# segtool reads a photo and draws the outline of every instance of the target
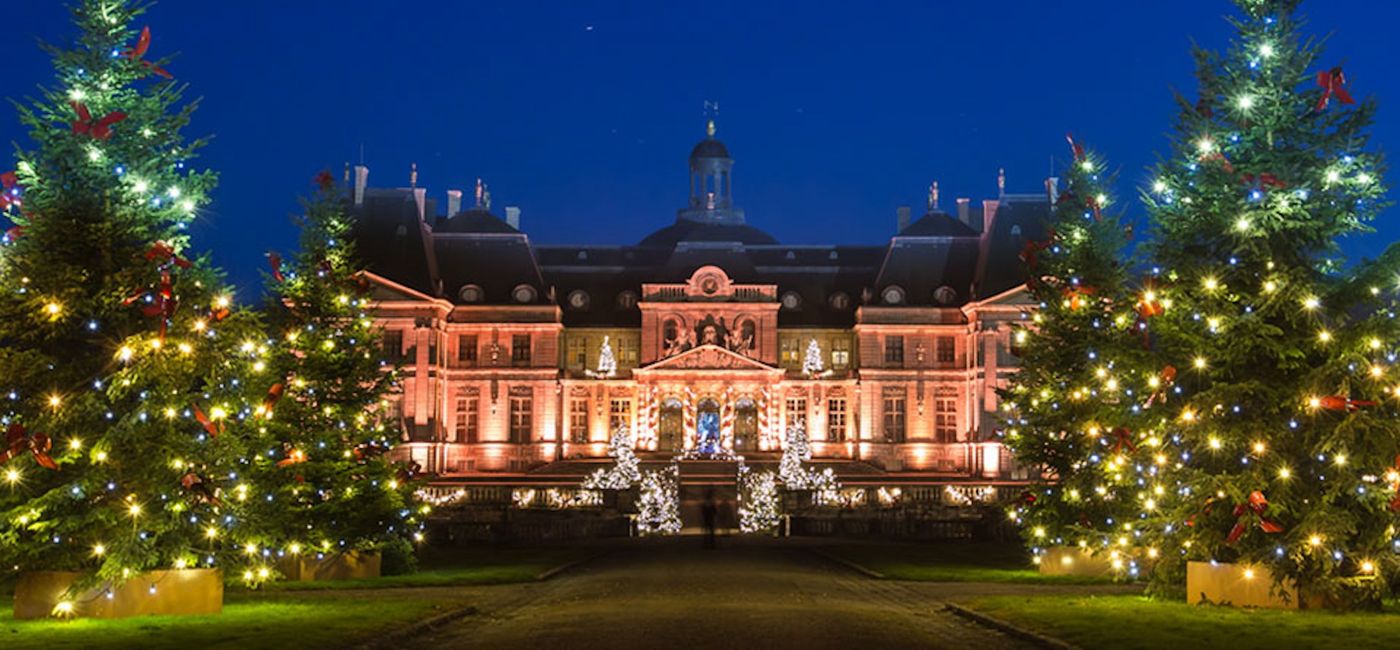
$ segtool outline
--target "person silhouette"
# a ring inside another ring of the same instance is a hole
[[[714,488],[709,486],[706,490],[701,507],[702,518],[705,531],[704,548],[709,549],[716,549],[716,523],[718,511],[718,507]]]

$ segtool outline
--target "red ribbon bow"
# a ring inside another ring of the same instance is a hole
[[[1331,97],[1335,95],[1342,104],[1351,105],[1356,102],[1345,88],[1345,77],[1340,66],[1324,71],[1317,72],[1316,82],[1323,90],[1323,94],[1318,101],[1315,108],[1318,113],[1324,110],[1329,106]]]
[[[1177,374],[1177,369],[1171,365],[1167,365],[1158,375],[1159,384],[1156,390],[1150,394],[1146,402],[1146,407],[1151,407],[1156,401],[1160,400],[1165,401],[1167,389],[1171,384],[1173,384]]]
[[[153,244],[143,256],[148,261],[157,262],[158,266],[165,267],[173,265],[183,269],[188,269],[192,267],[191,261],[178,255],[172,246],[165,242],[161,241]]]
[[[322,191],[328,191],[332,189],[334,185],[334,178],[330,172],[326,170],[323,170],[314,177],[314,182]]]
[[[1077,162],[1083,160],[1085,153],[1083,146],[1075,141],[1071,133],[1066,133],[1066,139],[1070,146],[1073,155],[1073,159]]]
[[[214,491],[204,479],[194,472],[189,472],[181,477],[181,484],[183,488],[198,495],[205,502],[215,507],[222,507],[222,502]]]
[[[271,270],[273,279],[280,283],[284,281],[285,277],[281,270],[281,259],[280,254],[271,251],[266,254],[269,266]]]
[[[1242,175],[1242,182],[1248,185],[1255,185],[1257,180],[1257,185],[1264,188],[1279,189],[1284,189],[1287,185],[1271,173],[1265,172],[1257,176],[1253,174],[1247,173]]]
[[[277,382],[270,387],[262,404],[264,417],[270,416],[273,409],[283,396],[285,389],[285,385],[281,382]]]
[[[78,135],[87,135],[97,140],[104,141],[108,140],[112,134],[111,126],[127,118],[126,114],[119,111],[114,111],[99,119],[94,119],[85,105],[73,100],[70,105],[77,114],[78,119],[71,123],[71,132]]]
[[[6,212],[12,205],[17,206],[22,204],[17,190],[18,186],[18,181],[15,172],[11,171],[9,172],[0,173],[0,212]]]
[[[1264,533],[1275,534],[1283,532],[1284,528],[1276,521],[1263,515],[1269,506],[1267,500],[1261,491],[1256,490],[1250,493],[1246,503],[1237,504],[1232,512],[1236,522],[1227,536],[1226,544],[1235,544],[1249,527],[1250,519],[1245,519],[1245,515],[1252,513],[1258,520],[1258,526]]]
[[[286,467],[308,461],[307,455],[301,450],[294,448],[287,452],[287,457],[277,462],[275,466],[282,467]]]
[[[1093,286],[1072,285],[1062,289],[1062,294],[1069,302],[1070,309],[1076,310],[1082,306],[1086,298],[1092,295],[1097,291]]]
[[[1044,241],[1028,241],[1019,255],[1020,259],[1024,261],[1029,269],[1033,269],[1037,266],[1039,253],[1052,247],[1056,236],[1055,232],[1052,228]]]
[[[1217,151],[1205,155],[1200,158],[1201,163],[1218,161],[1225,172],[1233,174],[1235,170],[1232,163],[1227,159],[1223,153]]]
[[[1136,445],[1131,431],[1123,427],[1118,427],[1112,430],[1111,435],[1115,441],[1113,449],[1113,454],[1121,454],[1125,448],[1129,453],[1136,452]]]
[[[193,412],[196,419],[202,426],[207,433],[212,437],[216,437],[222,433],[223,429],[222,424],[214,421],[207,416],[196,403],[193,407]]]
[[[1325,410],[1353,412],[1358,410],[1363,407],[1373,407],[1377,405],[1376,401],[1364,400],[1353,400],[1347,397],[1336,395],[1317,398],[1317,407]]]
[[[22,425],[18,423],[11,423],[6,431],[6,447],[0,451],[0,465],[27,452],[32,453],[36,463],[45,468],[52,470],[58,470],[58,465],[48,453],[52,447],[52,442],[48,435],[40,432],[30,432]]]
[[[124,55],[130,60],[141,65],[150,71],[166,79],[172,79],[173,77],[170,73],[152,62],[144,60],[143,58],[149,49],[151,42],[151,32],[149,26],[143,28],[135,47],[125,51]]]
[[[166,269],[161,271],[161,278],[157,289],[153,291],[146,289],[138,290],[123,301],[123,305],[130,305],[149,296],[151,299],[141,306],[142,313],[149,318],[158,318],[158,335],[161,342],[165,341],[168,325],[173,319],[179,300],[173,295],[173,279],[170,272]]]

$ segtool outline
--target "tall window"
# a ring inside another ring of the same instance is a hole
[[[637,340],[626,336],[615,338],[616,344],[616,360],[620,368],[629,368],[636,367],[638,363],[638,349]]]
[[[934,430],[935,440],[939,442],[957,442],[957,398],[955,389],[941,388],[935,392],[934,405]]]
[[[517,366],[526,366],[530,365],[531,359],[531,336],[528,334],[517,334],[512,336],[512,347],[511,351],[512,359],[512,365]]]
[[[805,429],[806,423],[806,399],[799,397],[789,397],[786,401],[786,427],[799,426]]]
[[[887,390],[884,395],[884,429],[885,437],[888,442],[904,442],[906,430],[906,396],[903,389]]]
[[[530,441],[533,424],[532,398],[528,396],[510,396],[509,425],[510,441],[516,443],[525,443]]]
[[[941,336],[935,338],[935,362],[941,365],[955,363],[955,341],[954,337],[948,336]]]
[[[586,366],[587,358],[586,339],[582,337],[572,337],[567,340],[566,362],[568,367],[575,370],[582,369]]]
[[[902,366],[904,361],[904,337],[900,335],[885,336],[884,360],[887,365],[896,366]]]
[[[587,398],[571,398],[569,409],[569,433],[571,442],[578,443],[588,443],[589,435],[589,402]]]
[[[847,426],[847,402],[845,398],[829,398],[828,403],[827,423],[828,427],[828,440],[835,442],[842,442],[846,440]]]
[[[847,368],[850,364],[850,339],[844,336],[839,336],[831,340],[831,367],[835,369],[842,369]]]
[[[466,366],[476,366],[478,355],[478,335],[470,334],[468,335],[459,335],[458,342],[457,359],[460,364]]]
[[[609,435],[616,431],[621,427],[625,425],[630,427],[631,413],[631,402],[627,399],[612,399],[610,403],[609,416]]]
[[[782,366],[789,368],[800,368],[802,359],[800,349],[800,341],[796,338],[789,337],[781,340],[780,345],[780,362]]]
[[[387,360],[394,361],[400,361],[404,359],[403,350],[403,330],[386,330],[383,334],[382,342],[384,355]]]
[[[455,442],[464,443],[477,443],[478,425],[478,408],[479,400],[475,394],[460,393],[456,400],[455,409]]]

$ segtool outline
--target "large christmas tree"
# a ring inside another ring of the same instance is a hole
[[[268,318],[273,340],[262,372],[251,382],[249,400],[258,402],[254,416],[245,421],[246,435],[261,446],[246,472],[260,491],[248,500],[254,533],[243,536],[242,543],[270,550],[270,554],[339,553],[351,550],[383,550],[391,568],[405,570],[404,561],[412,558],[410,540],[420,534],[421,516],[412,502],[414,469],[391,461],[384,455],[398,439],[396,424],[381,418],[395,375],[382,359],[381,334],[368,312],[371,296],[353,248],[351,218],[346,214],[344,194],[336,188],[328,172],[316,177],[317,193],[304,204],[299,252],[284,264],[277,254],[270,255]]]
[[[1145,496],[1135,469],[1144,437],[1137,403],[1159,401],[1174,379],[1174,369],[1156,369],[1146,360],[1133,293],[1122,258],[1128,242],[1124,227],[1108,204],[1104,162],[1070,137],[1073,162],[1066,171],[1044,239],[1028,242],[1022,254],[1029,275],[1028,290],[1037,307],[1029,325],[1013,333],[1023,367],[1003,394],[1010,419],[1006,440],[1021,461],[1044,479],[1020,497],[1012,512],[1037,554],[1048,545],[1068,545],[1111,556],[1121,568],[1132,569],[1139,510],[1154,497]]]
[[[225,566],[229,540],[246,526],[235,496],[247,489],[238,460],[246,456],[245,440],[225,433],[225,423],[249,412],[238,396],[261,364],[261,327],[251,315],[230,310],[231,291],[207,262],[187,253],[186,227],[197,217],[216,178],[189,165],[202,142],[181,137],[193,109],[159,57],[161,41],[132,26],[142,9],[116,0],[84,0],[72,11],[81,35],[71,48],[51,48],[57,77],[37,98],[18,104],[33,147],[18,150],[16,170],[2,177],[8,194],[1,206],[13,225],[0,252],[0,365],[6,445],[0,452],[0,563],[7,569],[72,569],[86,573],[82,586],[106,579],[119,580],[151,567]]]
[[[1318,42],[1301,34],[1295,14],[1298,0],[1238,0],[1237,38],[1226,52],[1197,51],[1199,98],[1183,98],[1170,156],[1157,167],[1147,201],[1157,236],[1152,248],[1152,297],[1140,298],[1155,305],[1148,326],[1158,363],[1182,368],[1178,391],[1149,409],[1159,416],[1162,465],[1141,465],[1136,472],[1145,486],[1171,496],[1143,509],[1148,537],[1161,553],[1153,584],[1164,591],[1179,583],[1185,560],[1228,561],[1269,568],[1273,576],[1342,600],[1374,598],[1397,568],[1396,497],[1400,424],[1395,407],[1397,326],[1394,301],[1399,254],[1393,247],[1378,260],[1345,265],[1337,246],[1344,237],[1360,234],[1383,207],[1382,159],[1366,142],[1375,102],[1355,99],[1341,68],[1323,56]]]

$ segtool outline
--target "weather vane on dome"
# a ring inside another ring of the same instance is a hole
[[[707,118],[706,132],[708,137],[714,137],[716,130],[716,120],[719,113],[720,105],[718,101],[704,100],[704,113]]]

